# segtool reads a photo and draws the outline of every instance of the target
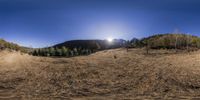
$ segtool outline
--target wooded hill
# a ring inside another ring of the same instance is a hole
[[[160,48],[165,49],[186,49],[191,48],[196,49],[200,48],[200,39],[199,37],[185,34],[174,34],[168,33],[166,34],[159,34],[155,35],[140,39],[139,41],[139,39],[135,39],[134,37],[134,39],[130,41],[130,45],[133,47],[148,47],[152,49],[162,49]]]
[[[87,55],[97,51],[109,49],[124,47],[128,48],[132,48],[145,47],[149,49],[173,49],[192,50],[196,50],[200,48],[200,39],[199,37],[185,34],[178,34],[168,33],[166,34],[161,34],[153,35],[145,38],[139,39],[135,38],[131,39],[133,40],[127,41],[120,39],[115,39],[111,42],[109,42],[106,40],[77,40],[67,41],[63,43],[58,44],[51,47],[41,48],[39,48],[35,49],[22,47],[16,44],[8,42],[2,39],[0,39],[0,50],[6,49],[19,51],[26,52],[28,51],[31,54],[35,56],[64,56],[68,57],[82,55]]]
[[[40,48],[36,49],[31,53],[35,56],[60,56],[69,57],[83,55],[88,55],[95,52],[102,50],[118,48],[123,47],[126,45],[126,41],[121,39],[115,39],[111,42],[106,41],[108,40],[77,40],[67,41],[63,43],[58,44],[54,46],[45,48]]]
[[[97,51],[109,49],[124,47],[129,48],[134,48],[143,47],[147,48],[147,53],[148,51],[148,49],[173,49],[192,50],[196,50],[200,48],[200,39],[199,37],[185,34],[176,34],[168,33],[166,34],[161,34],[153,35],[145,38],[139,39],[135,38],[131,39],[133,40],[127,41],[120,39],[116,39],[111,42],[109,42],[106,40],[77,40],[69,41],[62,43],[56,45],[51,47],[46,48],[42,48],[36,49],[32,52],[33,55],[38,56],[62,56],[69,57],[83,55],[88,55]]]
[[[67,41],[63,43],[58,44],[52,47],[57,48],[55,47],[59,48],[64,47],[62,46],[69,48],[69,49],[80,48],[89,49],[93,51],[98,50],[102,50],[114,48],[117,48],[125,46],[126,41],[122,39],[115,39],[111,42],[106,41],[108,40],[77,40]]]

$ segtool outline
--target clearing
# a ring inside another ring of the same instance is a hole
[[[0,100],[20,99],[47,99],[51,98],[55,99],[84,100],[91,100],[96,99],[100,100],[109,99],[113,100],[120,99],[170,99],[200,99],[200,51],[197,51],[189,53],[179,53],[175,54],[174,51],[156,50],[150,51],[151,55],[146,55],[144,49],[130,49],[127,53],[125,49],[115,49],[111,50],[107,50],[98,52],[88,56],[84,56],[68,58],[59,58],[37,57],[30,56],[26,54],[22,54],[17,52],[0,51]]]

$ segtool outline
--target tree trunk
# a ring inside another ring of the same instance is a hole
[[[177,53],[177,42],[178,38],[176,34],[175,46],[175,50]]]
[[[149,44],[147,39],[146,44],[146,53],[149,54]]]

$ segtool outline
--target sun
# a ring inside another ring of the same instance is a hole
[[[108,43],[109,42],[112,42],[113,40],[113,38],[107,38]]]

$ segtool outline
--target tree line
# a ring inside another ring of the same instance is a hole
[[[199,37],[185,34],[159,34],[155,35],[140,39],[135,38],[131,39],[133,40],[127,41],[127,46],[128,48],[132,48],[145,47],[148,53],[149,48],[150,49],[167,49],[186,50],[190,51],[191,49],[192,51],[195,50],[200,49],[200,39]]]
[[[141,48],[145,47],[148,53],[149,48],[150,49],[174,49],[178,50],[179,49],[191,51],[189,50],[195,50],[200,49],[200,39],[199,37],[185,34],[172,34],[168,33],[170,34],[159,34],[143,38],[140,39],[134,38],[130,40],[126,41],[125,45],[120,46],[122,47],[131,48]],[[88,41],[88,45],[85,45],[87,46],[83,48],[79,47],[77,49],[74,45],[74,47],[68,47],[70,48],[63,46],[55,47],[41,48],[35,49],[22,47],[16,44],[8,42],[2,39],[0,39],[0,50],[6,49],[11,50],[19,51],[27,53],[27,52],[32,55],[37,56],[62,56],[69,57],[83,55],[88,55],[96,51],[101,50],[105,50],[103,49],[99,49],[103,47],[101,47],[96,43],[92,44],[92,47],[95,46],[95,48],[88,48],[91,47],[90,41]],[[122,43],[120,42],[118,43],[116,43],[116,45],[120,43]],[[108,45],[104,44],[107,46],[110,46]]]
[[[70,49],[65,47],[64,45],[62,48],[54,47],[56,48],[52,47],[48,48],[44,48],[34,49],[30,54],[34,56],[47,56],[45,57],[52,56],[66,57],[70,57],[84,55],[88,55],[92,53],[92,50],[88,49],[80,48],[82,47]]]

